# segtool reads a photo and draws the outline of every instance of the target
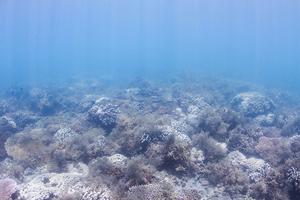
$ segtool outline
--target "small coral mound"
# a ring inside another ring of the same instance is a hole
[[[109,102],[105,99],[99,99],[95,104],[88,112],[88,120],[96,125],[98,125],[108,132],[108,133],[112,131],[112,129],[116,126],[117,122],[117,106]]]
[[[266,114],[274,108],[274,103],[268,98],[264,95],[260,93],[256,92],[244,92],[246,93],[241,93],[237,95],[233,98],[231,103],[234,108],[239,111],[250,117],[254,117],[261,114]]]

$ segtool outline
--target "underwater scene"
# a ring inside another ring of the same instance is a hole
[[[0,200],[300,200],[300,2],[289,0],[248,0],[56,0],[0,0]]]

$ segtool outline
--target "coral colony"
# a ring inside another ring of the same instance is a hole
[[[21,88],[11,88],[1,94],[0,103],[0,200],[148,200],[256,200],[300,200],[300,102],[297,96],[286,92],[269,90],[246,83],[224,80],[175,77],[172,81],[154,82],[139,79],[119,86],[112,86],[101,80],[89,81],[74,81],[56,86],[28,86]]]

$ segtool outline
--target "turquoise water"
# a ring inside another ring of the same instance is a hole
[[[122,76],[155,76],[163,74],[169,76],[175,73],[190,72],[198,72],[212,76],[237,78],[266,84],[278,87],[286,87],[299,89],[300,61],[299,53],[300,49],[300,2],[291,0],[285,1],[278,0],[270,1],[253,0],[249,1],[229,0],[191,0],[187,1],[175,0],[170,1],[156,0],[88,0],[42,0],[0,0],[0,52],[1,84],[7,84],[32,81],[54,80],[58,78],[63,79],[75,76],[89,75],[94,76],[108,76],[117,81]]]

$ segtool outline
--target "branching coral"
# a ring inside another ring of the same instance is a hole
[[[163,132],[158,129],[155,129],[148,131],[144,133],[141,137],[140,141],[139,150],[137,151],[141,152],[145,152],[150,144],[152,143],[156,143],[164,141],[167,137]]]
[[[300,171],[293,167],[292,167],[288,170],[287,174],[287,178],[288,182],[292,184],[296,189],[297,191],[298,189],[300,193]]]
[[[101,127],[109,133],[110,133],[117,123],[117,115],[118,111],[117,110],[117,106],[109,102],[105,99],[101,99],[96,102],[96,103],[88,112],[88,120],[95,124],[100,126]]]

